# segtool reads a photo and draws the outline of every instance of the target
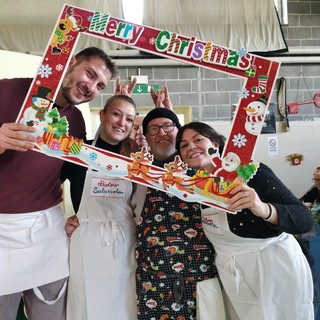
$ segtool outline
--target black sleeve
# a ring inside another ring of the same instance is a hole
[[[66,179],[70,181],[70,191],[71,199],[75,213],[77,213],[79,208],[83,191],[84,184],[87,170],[87,168],[67,161],[66,160],[63,166],[62,165],[61,176],[61,180],[63,183]]]
[[[306,194],[301,197],[301,200],[305,202],[309,202],[312,203],[316,202],[320,202],[320,193],[317,187],[313,187],[313,188],[309,190]]]
[[[276,226],[269,225],[278,230],[293,234],[302,234],[310,231],[313,224],[312,216],[309,210],[276,176],[271,169],[260,162],[260,166],[257,173],[248,184],[249,186],[254,188],[262,201],[271,203],[277,208],[279,222]]]

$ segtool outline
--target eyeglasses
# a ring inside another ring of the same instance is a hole
[[[316,182],[320,182],[320,179],[311,178],[313,179],[311,179],[312,181],[318,183]]]
[[[147,127],[147,133],[149,133],[151,135],[157,135],[159,133],[160,129],[160,128],[166,133],[172,132],[176,126],[176,124],[174,123],[165,123],[162,125],[155,125]]]

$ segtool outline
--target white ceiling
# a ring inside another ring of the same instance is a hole
[[[251,52],[262,52],[275,51],[286,47],[275,12],[272,0],[145,0],[143,25],[167,30],[188,36],[194,36],[201,40],[210,41],[215,44],[235,49],[244,48]],[[42,0],[0,0],[0,49],[42,55],[48,44],[49,39],[63,7],[65,3],[92,11],[98,11],[118,18],[123,19],[121,0],[70,0],[66,2],[61,0],[48,1]],[[84,47],[94,45],[106,50],[125,49],[119,45],[100,39],[87,36],[81,37],[76,49],[80,50]]]
[[[56,0],[52,1],[40,0],[0,0],[0,49],[26,53],[42,54],[46,47],[55,25],[65,4],[69,4],[73,6],[83,8],[92,11],[97,11],[105,13],[111,12],[115,17],[122,17],[121,1],[117,0],[94,0],[90,1],[82,0]],[[81,39],[78,45],[81,47],[84,45],[96,45],[106,49],[113,47],[113,44],[90,37],[90,41]]]

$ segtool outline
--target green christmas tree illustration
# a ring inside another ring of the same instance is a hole
[[[58,122],[60,115],[57,109],[58,108],[53,108],[50,112],[49,110],[48,117],[52,119],[52,124],[54,124]]]
[[[61,135],[64,134],[68,135],[68,122],[66,117],[65,116],[61,117],[55,125],[55,128],[56,126],[58,132],[57,137],[57,139],[60,139]]]
[[[246,165],[241,166],[237,167],[236,171],[239,177],[242,178],[245,183],[249,180],[250,180],[257,170],[257,169],[259,166],[260,165],[256,162],[253,162]]]

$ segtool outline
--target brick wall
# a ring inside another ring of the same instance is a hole
[[[238,103],[238,91],[242,88],[241,79],[222,74],[214,70],[199,68],[192,66],[156,66],[152,67],[140,67],[140,74],[148,76],[149,84],[157,84],[163,87],[164,83],[168,84],[173,105],[192,105],[193,120],[202,121],[230,120],[232,104]],[[288,25],[283,27],[283,32],[289,48],[318,49],[320,53],[320,1],[292,1],[288,0]],[[298,64],[282,63],[278,77],[285,77],[287,81],[287,102],[311,100],[315,94],[320,92],[320,63],[308,63]],[[313,103],[299,106],[299,112],[289,116],[291,121],[304,120],[312,120],[316,117],[320,117],[320,108],[315,107]],[[89,104],[93,107],[102,107],[107,99],[112,95],[113,86],[109,86],[108,91]],[[123,80],[129,80],[131,75],[138,75],[138,68],[134,67],[127,68],[121,67],[118,72]],[[152,104],[149,94],[142,95],[132,95],[138,106],[148,106]],[[278,79],[270,102],[277,106],[277,96],[279,84]],[[279,116],[276,110],[277,121]]]
[[[308,1],[302,0],[298,1],[294,1],[288,0],[288,26],[284,26],[283,30],[287,43],[289,47],[298,47],[315,46],[320,47],[320,1]]]

